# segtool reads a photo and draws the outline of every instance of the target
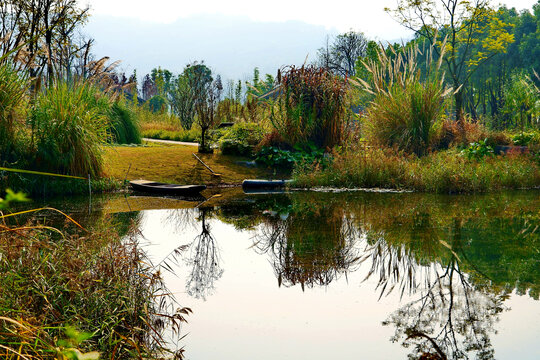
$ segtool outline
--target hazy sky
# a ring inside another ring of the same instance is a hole
[[[297,20],[311,24],[322,25],[329,29],[334,28],[341,32],[351,29],[363,32],[373,38],[386,39],[399,38],[403,33],[403,28],[384,12],[385,7],[394,7],[397,0],[276,0],[268,1],[246,0],[202,0],[196,1],[170,0],[79,0],[83,3],[89,3],[93,14],[129,17],[155,22],[170,23],[180,18],[201,14],[221,14],[239,16],[245,16],[257,21],[278,21]],[[530,8],[538,0],[506,0],[493,3],[502,3],[518,9]]]

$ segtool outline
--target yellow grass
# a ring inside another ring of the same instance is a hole
[[[250,159],[234,156],[224,156],[220,154],[197,154],[197,147],[191,146],[162,144],[145,147],[134,147],[116,146],[108,147],[104,155],[104,169],[105,175],[116,179],[123,180],[131,163],[131,167],[127,180],[141,179],[180,184],[205,184],[209,185],[228,184],[240,184],[244,179],[255,178],[264,178],[270,176],[265,170],[247,167],[236,163],[240,161],[246,161]],[[196,153],[207,165],[222,176],[216,177],[193,157],[191,153]]]

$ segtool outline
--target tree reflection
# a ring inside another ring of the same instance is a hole
[[[190,255],[187,264],[191,266],[191,270],[186,285],[186,290],[188,294],[197,298],[206,299],[206,296],[210,295],[214,289],[214,283],[222,276],[223,272],[220,263],[219,249],[217,246],[215,239],[211,233],[211,226],[206,222],[209,215],[210,209],[200,209],[200,219],[202,226],[202,231],[193,241],[190,246]]]
[[[373,266],[368,276],[378,272],[381,295],[393,288],[396,284],[400,284],[402,295],[405,288],[412,294],[419,293],[420,297],[395,311],[383,324],[395,326],[395,335],[390,339],[394,342],[402,342],[403,346],[413,348],[408,358],[415,359],[467,359],[474,353],[478,359],[493,359],[494,352],[489,335],[494,332],[494,325],[499,319],[499,314],[503,309],[503,302],[508,294],[504,292],[490,291],[488,287],[475,286],[470,283],[469,278],[460,268],[461,261],[456,251],[460,247],[461,237],[461,223],[457,218],[454,222],[453,235],[450,244],[444,241],[440,241],[447,250],[448,256],[445,266],[432,265],[428,267],[420,265],[406,249],[402,248],[398,252],[381,237],[372,248]],[[423,274],[420,281],[415,275],[421,267]]]
[[[351,271],[358,260],[355,237],[355,228],[349,218],[345,216],[343,208],[336,206],[318,206],[314,207],[310,204],[304,204],[300,208],[297,203],[296,206],[287,206],[284,212],[267,211],[267,215],[255,238],[255,248],[261,253],[267,253],[271,254],[274,270],[280,286],[292,286],[299,284],[304,289],[316,285],[325,286],[341,275]]]

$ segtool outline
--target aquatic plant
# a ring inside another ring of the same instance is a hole
[[[86,352],[84,359],[97,359],[97,353],[116,359],[136,359],[163,357],[167,353],[182,359],[182,349],[177,353],[168,349],[163,333],[165,326],[171,326],[175,333],[179,333],[180,325],[192,310],[180,307],[175,311],[176,304],[165,287],[157,270],[148,260],[130,231],[127,238],[121,238],[110,221],[96,224],[92,232],[87,231],[71,218],[62,213],[68,221],[68,227],[63,232],[46,224],[30,224],[14,227],[0,224],[0,306],[2,310],[0,340],[0,354],[7,358],[50,359],[82,358],[82,353]]]
[[[487,144],[488,138],[478,142],[470,143],[468,147],[462,150],[460,154],[467,157],[469,159],[474,159],[479,160],[487,156],[493,156],[494,152],[493,148]]]
[[[431,154],[420,158],[386,149],[367,148],[351,150],[334,156],[333,162],[326,169],[318,168],[304,169],[300,167],[293,172],[296,186],[305,187],[321,186],[405,189],[439,193],[484,192],[505,189],[532,188],[540,186],[540,167],[532,155],[522,154],[514,154],[486,158],[484,161],[470,160],[453,150]]]

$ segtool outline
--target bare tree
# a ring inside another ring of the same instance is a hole
[[[206,221],[206,217],[210,209],[200,209],[202,229],[201,234],[196,237],[191,245],[191,258],[189,263],[193,266],[187,282],[186,287],[188,294],[197,298],[205,299],[211,292],[214,288],[214,282],[218,280],[222,275],[223,271],[220,266],[219,250],[215,240],[211,233],[210,225]]]
[[[326,41],[326,46],[318,50],[318,65],[338,75],[345,76],[355,76],[355,66],[359,57],[365,57],[367,48],[368,41],[364,34],[360,32],[356,32],[352,31],[336,36],[331,45],[328,37]]]

